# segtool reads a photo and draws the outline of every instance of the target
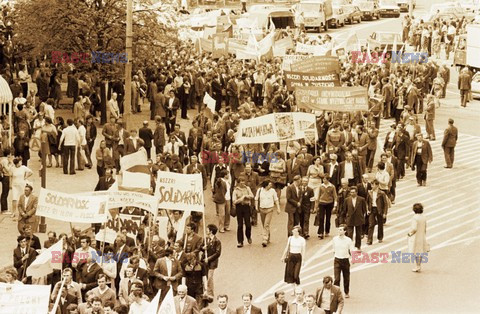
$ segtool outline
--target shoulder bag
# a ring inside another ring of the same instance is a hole
[[[284,259],[284,263],[288,263],[290,255],[290,243],[291,239],[290,236],[288,240],[287,251]]]

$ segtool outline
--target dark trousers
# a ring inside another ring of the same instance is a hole
[[[23,97],[26,98],[28,97],[28,82],[21,82],[20,84],[22,88]]]
[[[98,166],[97,164],[97,173],[99,177],[101,177],[105,175],[105,168],[102,166]]]
[[[251,239],[251,213],[250,206],[248,205],[238,204],[236,205],[237,223],[238,223],[237,230],[237,239],[238,243],[242,243],[243,245],[244,239],[244,234],[243,228],[244,230],[244,223],[245,225],[245,235],[247,239]]]
[[[369,225],[369,216],[371,216],[367,213],[365,213],[365,218],[364,216],[365,221],[364,225],[362,227],[362,234],[364,235],[368,235]]]
[[[444,155],[447,168],[448,167],[453,167],[454,157],[454,153],[455,147],[444,147],[443,149],[444,151]]]
[[[361,248],[361,243],[362,229],[362,225],[357,225],[359,226],[347,226],[347,236],[351,238],[353,241],[353,234],[355,228],[355,247],[359,249]]]
[[[345,294],[349,294],[350,271],[350,266],[349,259],[347,258],[342,259],[336,258],[334,260],[334,285],[338,287],[340,286],[341,274],[343,274],[344,290]]]
[[[367,149],[366,160],[366,168],[371,170],[373,167],[374,160],[376,149],[370,150],[371,149]]]
[[[187,99],[186,97],[182,97],[180,101],[181,103],[181,117],[182,119],[186,119],[187,118],[187,114],[188,108]]]
[[[171,118],[167,118],[165,123],[166,131],[167,135],[168,135],[172,132],[173,132],[176,122],[176,118],[170,119]]]
[[[151,157],[151,148],[153,147],[145,147],[145,149],[147,153],[147,158],[150,159]]]
[[[64,174],[68,174],[68,169],[70,174],[75,174],[75,146],[68,146],[64,145],[63,150],[64,157],[63,170]],[[70,167],[68,168],[69,160],[70,162]]]
[[[331,215],[334,203],[329,203],[331,204],[319,204],[319,210],[318,214],[319,216],[319,220],[318,235],[323,235],[324,231],[326,234],[330,233],[331,222],[330,224],[331,219]]]
[[[405,175],[405,163],[406,163],[405,159],[398,159],[397,169],[396,170],[398,174],[398,178],[406,176]]]
[[[257,106],[261,106],[262,104],[262,97],[263,85],[261,84],[255,84],[254,87],[254,91],[253,100]]]
[[[461,106],[466,107],[467,101],[468,103],[468,98],[469,90],[460,90],[461,102]],[[24,96],[25,98],[25,95]]]
[[[309,235],[309,230],[310,212],[310,208],[302,208],[302,211],[299,216],[299,222],[304,236]]]
[[[1,212],[8,211],[8,198],[10,187],[10,178],[9,176],[5,176],[1,179],[2,185],[2,191],[0,200],[1,206]]]
[[[368,237],[368,241],[370,244],[373,240],[373,234],[375,226],[376,225],[378,225],[377,238],[379,240],[383,240],[383,216],[379,214],[376,208],[372,208],[372,212],[369,216],[369,222]]]
[[[402,111],[403,113],[403,109],[394,109],[394,113],[395,121],[397,124],[400,122]]]
[[[415,159],[416,175],[417,181],[420,185],[422,182],[427,180],[427,175],[426,164],[425,166],[425,170],[422,170],[422,169],[424,165],[422,159],[420,155],[416,155]]]
[[[289,236],[293,234],[291,232],[294,226],[298,225],[300,221],[300,217],[298,213],[296,212],[292,213],[288,213],[287,230],[288,234],[286,235]]]

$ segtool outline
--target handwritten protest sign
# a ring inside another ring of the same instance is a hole
[[[158,198],[154,196],[149,195],[132,191],[127,191],[123,190],[119,191],[110,191],[98,191],[91,193],[90,191],[89,195],[99,196],[103,196],[108,198],[108,209],[114,208],[125,207],[127,206],[139,208],[147,211],[155,215],[157,214],[158,204]],[[85,193],[81,195],[87,195]]]
[[[213,51],[212,58],[217,59],[223,56],[228,56],[228,37],[229,37],[228,33],[218,33],[214,35],[212,39],[213,43]]]
[[[340,65],[338,57],[334,56],[312,56],[310,58],[295,62],[296,63],[291,64],[291,70],[293,71],[309,73],[313,72],[319,74],[330,73],[334,72],[339,73],[340,71]]]
[[[15,285],[0,283],[0,314],[9,314],[16,313],[29,314],[48,313],[48,309],[50,293],[50,285]]]
[[[368,110],[368,100],[367,89],[364,87],[296,87],[295,92],[297,104],[300,107],[315,110],[349,111]]]
[[[98,223],[105,222],[107,218],[106,214],[107,202],[107,196],[80,195],[76,194],[68,194],[42,188],[39,193],[37,210],[36,215],[68,222],[87,223]]]
[[[302,87],[303,86],[329,87],[340,86],[339,76],[336,72],[326,73],[304,73],[302,72],[284,71],[288,91],[289,90],[294,90],[298,86]]]
[[[239,125],[236,140],[236,144],[245,144],[264,143],[286,141],[307,137],[314,140],[316,135],[316,124],[315,115],[307,113],[275,113],[256,118],[241,121]]]
[[[295,62],[309,58],[311,56],[303,55],[285,55],[287,56],[283,56],[282,69],[282,70],[287,71],[291,71],[291,64],[295,63]]]
[[[185,211],[186,210],[190,210],[200,212],[204,212],[204,203],[203,182],[201,174],[185,174],[160,171],[157,174],[157,180],[155,194],[159,199],[159,208]]]

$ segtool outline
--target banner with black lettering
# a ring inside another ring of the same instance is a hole
[[[295,87],[304,87],[308,86],[321,87],[331,87],[340,86],[339,74],[335,72],[327,73],[309,73],[288,71],[284,71],[287,87],[288,90],[291,91],[295,90]]]
[[[36,215],[68,222],[85,223],[101,223],[107,221],[107,216],[106,211],[108,199],[106,196],[100,196],[73,194],[68,194],[42,188],[39,194]]]
[[[158,207],[164,209],[179,210],[183,211],[190,210],[204,213],[204,199],[202,174],[185,174],[160,171],[157,174],[157,178],[155,194],[159,200]]]
[[[158,208],[158,197],[141,193],[130,191],[121,190],[119,191],[110,191],[101,191],[91,192],[90,195],[100,196],[104,196],[108,197],[108,208],[130,207],[134,207],[142,209],[147,211],[157,216]]]
[[[320,111],[322,110],[341,111],[368,111],[368,98],[367,89],[364,87],[297,87],[295,93],[297,105],[302,108]]]

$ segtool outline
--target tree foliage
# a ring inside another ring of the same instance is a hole
[[[23,57],[34,58],[45,55],[49,58],[52,51],[73,52],[86,52],[97,51],[117,53],[125,52],[126,20],[126,0],[17,0],[14,11],[15,22],[14,29],[14,43],[21,46],[20,53]],[[134,63],[144,63],[155,55],[156,50],[160,49],[159,41],[163,43],[177,40],[176,31],[158,22],[159,10],[142,10],[133,14],[133,33]],[[142,0],[142,6],[150,1]],[[109,67],[102,64],[102,68],[109,68]]]

